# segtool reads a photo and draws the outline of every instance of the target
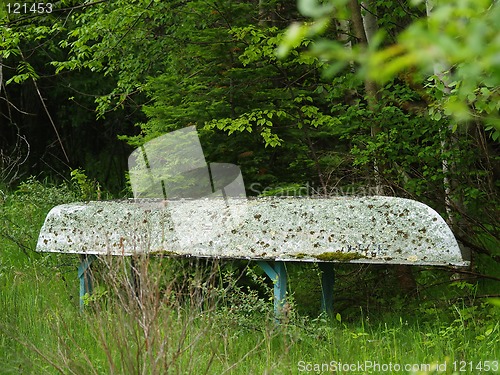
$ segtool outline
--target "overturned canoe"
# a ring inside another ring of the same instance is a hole
[[[50,211],[41,230],[37,245],[37,251],[88,254],[131,255],[141,253],[162,253],[168,255],[220,258],[238,258],[262,260],[373,263],[465,266],[469,263],[463,260],[461,252],[451,230],[436,211],[417,201],[393,197],[372,196],[374,197],[299,198],[290,197],[246,199],[210,198],[202,199],[101,201],[60,205]]]

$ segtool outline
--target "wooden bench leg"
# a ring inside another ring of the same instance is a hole
[[[275,315],[277,319],[282,315],[283,309],[285,305],[286,294],[287,278],[286,268],[285,267],[284,262],[277,261],[272,265],[265,261],[257,261],[258,264],[264,271],[273,282],[274,286],[274,309]]]
[[[333,314],[333,294],[335,278],[334,265],[330,263],[323,262],[318,264],[319,267],[322,273],[322,292],[321,305],[322,311],[332,318]]]
[[[90,267],[92,263],[97,257],[94,255],[85,255],[81,254],[81,260],[80,264],[78,268],[78,276],[80,283],[79,303],[80,307],[80,311],[83,311],[84,307],[84,297],[86,293],[91,294],[93,285],[91,276],[90,271]]]

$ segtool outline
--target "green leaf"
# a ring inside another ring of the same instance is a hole
[[[308,32],[308,28],[306,25],[299,23],[292,23],[288,28],[280,44],[276,50],[276,56],[281,59],[287,57],[291,50],[299,46]]]
[[[320,3],[319,1],[315,0],[297,0],[297,7],[300,13],[306,17],[319,18],[327,16],[334,10],[334,6],[333,2]],[[340,1],[342,2],[337,1],[338,5],[341,6],[345,5],[346,1]]]
[[[494,306],[499,307],[500,307],[500,298],[490,298],[492,299],[488,299],[487,302]]]

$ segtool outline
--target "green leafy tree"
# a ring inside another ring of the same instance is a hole
[[[450,0],[429,1],[425,5],[424,1],[414,1],[412,5],[420,7],[409,11],[416,15],[422,15],[422,7],[427,5],[428,14],[417,18],[396,35],[391,35],[382,27],[374,38],[369,49],[359,47],[347,50],[338,40],[323,39],[313,45],[310,52],[329,61],[335,61],[331,71],[337,71],[344,65],[354,61],[360,63],[359,73],[380,83],[385,83],[397,76],[411,74],[413,80],[420,81],[424,77],[428,77],[428,84],[442,92],[431,111],[435,116],[449,115],[459,122],[479,117],[484,120],[494,139],[498,139],[500,132],[498,125],[498,88],[500,84],[500,73],[496,53],[499,47],[497,20],[500,14],[500,8],[496,1],[484,0],[476,1],[470,0],[458,2]],[[315,17],[314,24],[294,25],[289,31],[288,35],[279,52],[284,55],[306,35],[318,34],[330,21],[335,9],[345,6],[346,0],[337,0],[322,6],[311,0],[298,0],[307,15]],[[433,75],[435,66],[444,67],[440,78]],[[445,84],[450,88],[450,92],[444,95]],[[387,17],[383,17],[382,24],[386,23]]]
[[[127,103],[121,114],[109,113],[107,117],[96,120],[95,101],[112,91],[116,78],[109,75],[96,78],[96,74],[90,70],[56,71],[55,63],[68,58],[65,46],[76,26],[75,17],[95,6],[98,2],[82,4],[75,1],[61,1],[52,4],[51,12],[24,12],[15,13],[12,1],[10,14],[5,2],[1,3],[0,28],[0,174],[3,183],[14,184],[32,174],[57,179],[68,179],[71,168],[84,167],[90,171],[93,177],[99,175],[99,180],[104,181],[107,187],[117,191],[123,186],[123,174],[129,149],[116,139],[116,132],[124,132],[139,119],[137,107]]]
[[[407,194],[427,200],[450,218],[456,235],[465,243],[476,251],[478,261],[484,269],[492,270],[482,262],[486,259],[498,259],[499,233],[498,166],[497,145],[486,139],[488,134],[496,141],[499,136],[497,95],[500,77],[496,55],[498,48],[498,19],[500,8],[495,1],[455,1],[414,2],[415,8],[404,8],[407,18],[397,27],[389,26],[387,6],[400,7],[394,2],[373,1],[365,3],[365,8],[355,18],[358,2],[341,0],[321,3],[316,1],[298,0],[299,10],[314,21],[291,24],[277,53],[283,58],[300,46],[303,40],[311,40],[307,53],[325,60],[325,72],[331,76],[342,76],[349,70],[366,83],[371,80],[380,85],[376,92],[378,102],[358,112],[365,121],[375,122],[379,128],[374,136],[367,134],[369,129],[356,137],[352,151],[357,165],[366,165],[375,160],[384,160],[382,178],[396,189],[397,194]],[[358,31],[348,45],[344,40],[331,35],[329,31],[343,20],[350,17],[355,28],[367,30],[366,12],[375,16],[379,30],[367,45]],[[368,105],[374,94],[365,84],[363,95]]]

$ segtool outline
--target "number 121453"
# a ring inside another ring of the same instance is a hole
[[[489,371],[497,372],[500,368],[500,364],[498,360],[492,361],[482,361],[478,362],[468,361],[456,361],[452,362],[454,372],[491,372]]]
[[[9,14],[35,14],[52,13],[53,9],[53,3],[19,3],[7,3],[7,10]]]

